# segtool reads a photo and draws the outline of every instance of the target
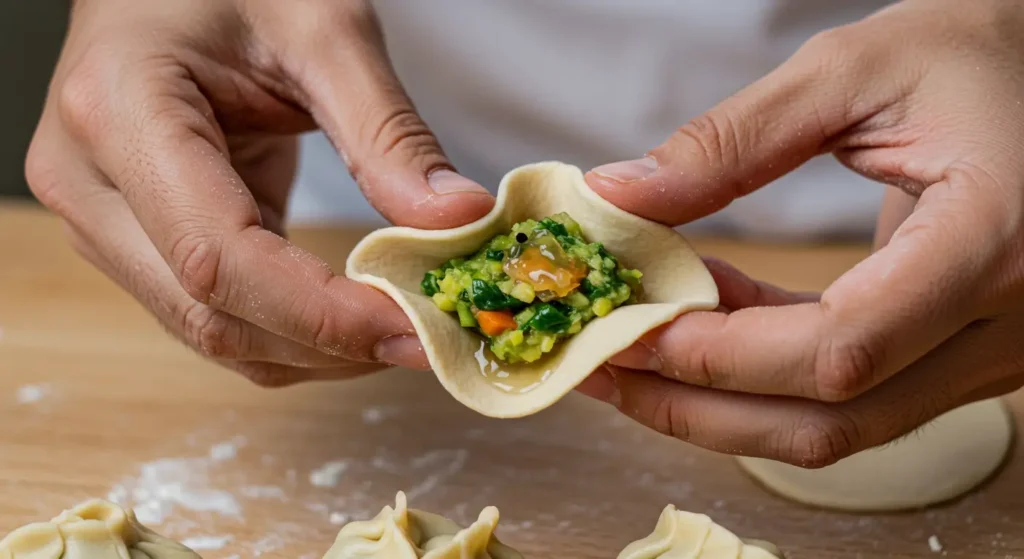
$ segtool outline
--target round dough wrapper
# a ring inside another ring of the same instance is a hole
[[[555,403],[616,353],[629,347],[646,332],[692,310],[714,310],[718,305],[718,289],[699,256],[676,230],[623,211],[589,189],[579,168],[554,161],[523,166],[506,174],[499,187],[496,205],[488,215],[473,223],[454,229],[435,231],[396,227],[379,230],[365,237],[348,257],[346,276],[381,290],[395,300],[411,320],[435,374],[447,391],[463,404],[483,415],[500,418],[520,417],[536,413]],[[482,337],[460,326],[457,319],[437,308],[419,289],[424,274],[448,260],[475,252],[497,234],[506,233],[514,224],[530,218],[539,219],[565,211],[580,224],[587,240],[600,242],[626,266],[643,272],[644,298],[641,304],[623,306],[587,324],[580,333],[559,344],[555,351],[535,363],[510,365],[487,360]]]
[[[630,544],[619,553],[616,559],[651,559],[668,558],[719,559],[783,559],[783,554],[773,544],[759,540],[742,540],[730,531],[716,523],[706,515],[677,510],[675,506],[668,504],[661,514],[654,530],[649,536]]]
[[[738,459],[743,469],[770,490],[786,498],[809,505],[831,509],[868,512],[890,511],[920,508],[953,499],[977,487],[999,468],[1010,449],[1014,434],[1012,416],[999,399],[974,403],[952,410],[901,440],[856,454],[825,468],[810,470],[765,459],[742,457]]]

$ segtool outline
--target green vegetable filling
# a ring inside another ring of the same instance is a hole
[[[642,292],[642,272],[621,267],[618,260],[599,243],[586,242],[579,224],[564,212],[537,221],[528,220],[514,225],[510,233],[497,236],[470,257],[452,259],[439,268],[425,273],[420,289],[442,310],[456,315],[462,327],[473,329],[487,339],[489,348],[498,359],[509,363],[532,362],[553,350],[558,343],[580,332],[583,326],[596,318],[606,316],[619,306],[636,303]]]

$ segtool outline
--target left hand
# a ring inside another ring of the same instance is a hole
[[[906,0],[857,23],[818,34],[775,71],[683,127],[643,160],[599,167],[586,176],[591,188],[625,210],[673,226],[700,218],[765,185],[817,155],[830,152],[853,171],[893,186],[880,216],[875,252],[819,294],[796,294],[753,280],[724,262],[707,262],[720,290],[723,310],[688,314],[651,333],[581,385],[582,392],[613,402],[627,415],[662,432],[716,451],[775,459],[810,468],[826,466],[853,453],[894,440],[946,411],[974,401],[1007,393],[1024,385],[1024,76],[1024,1],[980,0],[967,7],[960,0]]]

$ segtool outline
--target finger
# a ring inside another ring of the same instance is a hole
[[[601,382],[611,379],[613,386],[589,384],[584,393],[612,403],[629,417],[660,432],[718,452],[779,460],[807,468],[824,467],[859,451],[886,443],[910,432],[926,422],[958,406],[1007,393],[1024,383],[1019,357],[1013,352],[1015,333],[1021,325],[1002,323],[966,330],[877,388],[851,401],[834,404],[781,396],[762,396],[710,389],[675,382],[647,373],[615,368]]]
[[[898,98],[899,90],[895,83],[880,87],[864,87],[864,82],[877,75],[879,62],[889,63],[890,56],[880,59],[875,52],[853,50],[865,41],[847,41],[848,29],[838,29],[816,36],[780,67],[677,130],[667,141],[640,159],[599,166],[587,174],[587,182],[598,194],[625,210],[668,225],[680,225],[712,213],[784,175],[818,154],[829,151],[831,140],[847,128],[875,114]]]
[[[52,128],[52,121],[46,119],[30,152],[26,173],[37,191],[45,192],[43,199],[66,219],[72,245],[81,255],[136,298],[176,337],[206,356],[222,359],[250,359],[297,366],[328,367],[346,365],[347,361],[281,337],[227,314],[213,310],[189,297],[146,237],[122,197],[100,173],[81,160],[75,146]]]
[[[718,287],[722,312],[731,312],[752,307],[767,307],[816,302],[820,299],[820,294],[791,292],[765,282],[754,280],[727,262],[714,258],[707,257],[703,260]],[[627,368],[652,371],[675,370],[664,368],[660,357],[652,348],[667,327],[659,327],[646,335],[638,342],[612,358],[609,363]]]
[[[1007,233],[1002,230],[1006,209],[968,174],[951,173],[948,182],[928,188],[918,209],[900,228],[889,244],[850,270],[824,292],[819,303],[807,302],[778,307],[750,307],[731,313],[692,313],[678,318],[650,343],[662,362],[661,374],[689,383],[754,393],[788,395],[835,401],[850,399],[879,383],[924,355],[976,318],[988,296],[974,289],[983,276],[998,273],[986,267],[993,249]]]
[[[816,302],[820,299],[820,293],[800,292],[792,292],[771,284],[750,277],[726,261],[706,256],[703,260],[718,287],[721,305],[732,311],[753,307],[767,307]]]
[[[297,367],[273,363],[248,361],[237,362],[222,362],[222,364],[234,370],[251,382],[259,386],[267,388],[278,388],[290,386],[301,383],[319,381],[334,381],[351,379],[380,370],[383,366],[371,363],[359,363],[344,367],[318,368]]]
[[[312,36],[300,43],[290,58],[301,64],[294,72],[306,96],[309,109],[339,152],[369,202],[390,221],[397,224],[427,229],[449,228],[469,223],[483,216],[493,207],[494,199],[481,185],[456,173],[433,133],[419,115],[396,75],[388,57],[382,32],[372,8],[367,4],[352,14],[352,3],[320,4],[322,23],[312,30]]]
[[[353,364],[342,358],[329,355],[281,337],[225,313],[216,311],[191,299],[183,290],[140,229],[133,234],[130,211],[115,190],[107,188],[107,192],[92,194],[96,205],[102,205],[104,233],[97,235],[95,230],[86,231],[73,225],[68,227],[72,245],[77,252],[132,295],[159,319],[168,332],[203,356],[212,358],[262,360],[269,363],[303,367],[349,366]],[[85,215],[95,214],[91,203],[81,206]],[[113,257],[104,256],[97,247],[109,250]],[[118,235],[118,240],[109,239],[106,235]]]
[[[387,344],[377,345],[388,337],[414,334],[411,323],[392,300],[375,290],[342,277],[336,277],[326,263],[263,228],[256,203],[227,160],[222,136],[201,108],[205,101],[193,84],[149,79],[142,68],[139,82],[114,101],[101,102],[87,116],[93,120],[98,113],[107,129],[101,138],[80,120],[75,128],[92,151],[99,166],[123,194],[135,216],[186,292],[197,301],[322,352],[364,362],[387,358]]]
[[[875,252],[887,244],[900,225],[911,215],[919,199],[897,188],[890,187],[886,190],[877,221],[873,245]]]

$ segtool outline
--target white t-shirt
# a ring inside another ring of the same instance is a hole
[[[817,31],[858,20],[891,2],[883,0],[380,0],[376,2],[395,67],[419,110],[461,173],[493,189],[505,172],[519,165],[542,160],[562,160],[587,169],[606,162],[635,158],[664,141],[673,130],[776,67]],[[830,157],[820,157],[767,187],[690,226],[732,235],[792,239],[871,234],[884,187],[853,174]],[[355,222],[383,224],[383,220],[364,200],[331,146],[320,132],[303,137],[299,174],[289,213],[293,222]]]

